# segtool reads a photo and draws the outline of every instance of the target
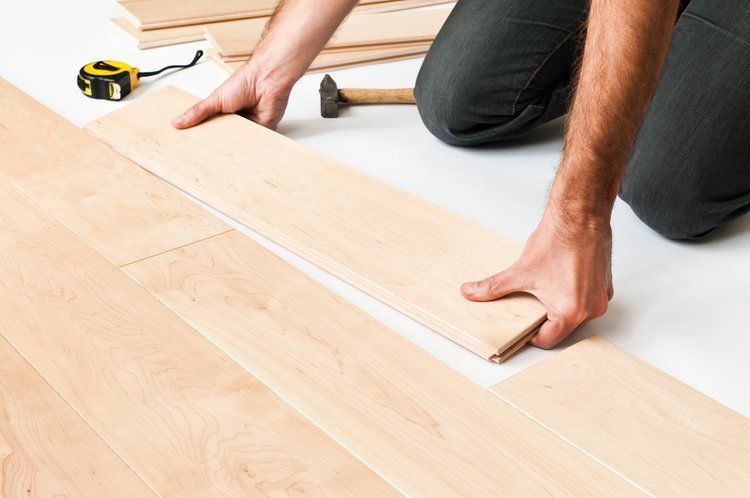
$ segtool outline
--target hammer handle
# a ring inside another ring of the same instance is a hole
[[[344,103],[355,104],[415,104],[413,89],[408,88],[402,89],[340,89],[338,92],[339,101]]]

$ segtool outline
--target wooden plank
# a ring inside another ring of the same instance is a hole
[[[204,40],[206,27],[216,24],[220,24],[235,21],[227,21],[216,23],[206,23],[147,30],[142,30],[136,27],[131,21],[124,17],[117,17],[109,20],[115,30],[121,33],[140,49],[145,49]],[[448,0],[400,0],[360,6],[356,10],[370,13],[377,12],[388,12],[432,5],[448,3]],[[261,21],[264,25],[268,18],[264,18]]]
[[[315,59],[306,72],[311,73],[333,68],[350,67],[355,67],[371,63],[387,62],[407,58],[423,57],[430,45],[423,45],[412,48],[403,48],[393,49],[385,48],[329,53],[323,52]],[[248,57],[223,57],[214,50],[207,50],[209,58],[221,66],[228,62],[230,67],[232,72],[246,61]],[[240,63],[232,65],[232,63]]]
[[[235,231],[124,267],[123,269],[263,382],[409,496],[509,496],[616,495],[637,493],[631,486],[488,393],[372,319],[240,233]]]
[[[138,474],[160,495],[179,496],[315,495],[384,496],[395,494],[391,487],[302,416],[278,399],[271,391],[159,303],[156,299],[3,179],[0,188],[0,333]]]
[[[171,87],[145,97],[89,124],[87,128],[153,173],[419,321],[485,358],[496,359],[545,319],[545,310],[535,298],[520,294],[489,303],[468,302],[459,293],[461,282],[481,278],[508,267],[520,255],[520,244],[339,163],[236,115],[224,115],[189,130],[178,131],[169,126],[170,119],[198,101],[195,97]]]
[[[204,40],[205,38],[205,25],[199,25],[183,26],[143,31],[134,26],[129,20],[123,17],[117,17],[110,20],[111,25],[119,32],[125,36],[140,49],[145,49]]]
[[[324,66],[307,69],[306,74],[313,74],[317,73],[341,70],[369,65],[387,63],[422,57],[425,54],[417,53],[408,55],[375,59],[347,64],[343,64],[332,66]],[[210,57],[213,62],[221,69],[230,75],[245,63],[244,61],[228,62],[223,61],[220,57],[217,59]]]
[[[354,14],[345,20],[327,44],[327,48],[358,46],[374,46],[395,43],[432,41],[452,9],[447,7],[437,9],[413,10],[373,14]],[[206,27],[206,37],[223,56],[247,56],[251,54],[261,37],[265,23],[257,19],[249,19]]]
[[[0,495],[7,497],[35,496],[128,497],[157,497],[137,475],[73,410],[5,340],[0,337],[0,439]]]
[[[575,345],[493,387],[492,391],[576,446],[626,476],[652,494],[664,496],[746,496],[750,488],[750,420],[716,402],[600,338],[594,336]]]
[[[419,42],[421,43],[397,44],[393,46],[359,47],[355,49],[349,48],[343,49],[323,50],[313,62],[310,67],[311,69],[346,64],[350,64],[372,60],[416,54],[425,54],[431,45],[431,42]],[[213,48],[207,51],[212,58],[220,58],[225,62],[244,62],[249,58],[246,56],[223,56]]]
[[[32,197],[68,227],[96,246],[99,251],[117,265],[125,264],[226,231],[230,228],[154,177],[0,78],[0,173]],[[143,202],[133,203],[133,192],[142,195]]]
[[[223,0],[219,3],[215,0],[119,0],[119,4],[124,16],[135,26],[141,30],[209,23],[230,20],[270,16],[280,0]],[[383,0],[359,0],[359,5],[380,4]]]

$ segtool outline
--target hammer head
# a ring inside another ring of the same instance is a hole
[[[319,91],[320,95],[321,115],[324,118],[334,118],[338,117],[338,110],[339,106],[337,85],[330,75],[326,74],[321,82]]]

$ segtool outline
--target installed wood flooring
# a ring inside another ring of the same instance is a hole
[[[648,492],[737,495],[745,485],[747,421],[673,381],[663,383],[662,374],[631,359],[625,361],[607,344],[586,342],[560,354],[558,363],[585,366],[527,396],[539,378],[532,368],[494,393],[482,390],[238,232],[197,210],[186,223],[179,215],[189,209],[156,178],[116,155],[6,83],[0,81],[0,139],[9,159],[0,164],[0,266],[0,357],[8,360],[0,365],[0,488],[6,496],[391,496],[633,496]],[[665,478],[676,482],[655,487],[646,474],[622,458],[633,445],[657,449],[662,434],[677,447],[657,450]],[[145,238],[153,225],[175,219],[174,240],[155,245],[136,243],[137,252],[115,249]],[[592,423],[593,436],[580,435],[578,427],[608,411],[608,399],[614,398],[618,417],[609,433],[605,422]],[[684,409],[684,429],[666,430],[661,414]],[[130,209],[153,215],[123,225],[124,235],[114,233],[111,217],[128,219]],[[595,361],[613,366],[626,389],[614,396],[611,381]],[[584,392],[579,404],[554,403],[580,381]],[[658,415],[632,409],[637,395],[655,392],[649,404]],[[648,421],[638,439],[622,442],[638,419]],[[572,426],[545,419],[545,410],[535,412],[535,401]],[[107,158],[103,166],[89,159],[97,152]],[[592,343],[599,358],[580,353]],[[107,216],[88,213],[86,200]],[[674,451],[698,453],[681,461]],[[43,137],[34,150],[31,132]],[[674,466],[701,463],[682,472]]]
[[[175,131],[168,122],[198,100],[177,88],[168,88],[138,100],[90,124],[87,128],[149,171],[419,321],[485,358],[500,360],[528,339],[528,334],[544,320],[547,312],[534,297],[519,294],[491,303],[473,303],[460,296],[460,283],[490,275],[512,264],[521,252],[520,244],[339,163],[236,115],[224,115],[189,130]]]
[[[95,252],[111,244],[88,229],[74,235],[5,180],[0,183],[0,231],[0,315],[14,319],[0,321],[0,333],[93,430],[158,494],[183,496],[320,494],[385,496],[398,491],[421,496],[493,495],[499,489],[508,494],[596,495],[595,489],[618,495],[638,495],[638,490],[609,469],[590,459],[487,392],[470,383],[238,233],[228,231],[179,248],[124,265],[124,270],[149,286],[162,280],[162,265],[195,252],[216,262],[215,271],[237,264],[235,282],[207,274],[205,317],[226,311],[228,327],[194,329],[171,312],[122,271]],[[1,93],[17,102],[1,120],[5,129],[21,115],[36,114],[37,132],[44,132],[44,115],[50,113],[4,83]],[[65,210],[80,207],[87,190],[73,187],[64,198]],[[127,183],[120,185],[133,206],[148,201],[148,194]],[[41,205],[55,193],[22,186]],[[213,299],[214,291],[224,294],[225,311]],[[238,318],[234,310],[257,312],[256,317]],[[71,163],[79,152],[72,146],[65,155]],[[174,211],[167,201],[153,210]],[[80,222],[68,216],[63,223],[72,227]],[[52,166],[49,176],[66,175]],[[139,171],[126,161],[121,169]],[[191,279],[192,265],[183,265]],[[565,462],[552,468],[548,461]],[[265,360],[280,361],[277,367]]]

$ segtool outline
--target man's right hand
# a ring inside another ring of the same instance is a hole
[[[242,66],[225,82],[206,98],[189,109],[183,114],[174,118],[171,124],[178,129],[183,129],[192,127],[219,113],[237,113],[261,125],[274,130],[282,118],[286,109],[290,92],[294,83],[277,81],[270,77],[258,78],[259,71],[251,62]]]

